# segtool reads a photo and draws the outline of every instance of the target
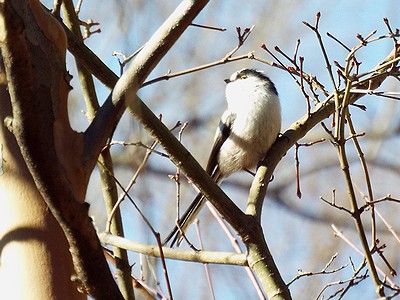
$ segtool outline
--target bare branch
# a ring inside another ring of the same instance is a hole
[[[172,259],[203,263],[225,264],[232,265],[239,265],[243,266],[247,264],[246,254],[242,254],[226,252],[220,252],[200,251],[171,249],[167,247],[161,247],[165,258]],[[160,250],[158,246],[148,245],[128,240],[127,239],[111,235],[107,233],[100,233],[99,237],[102,243],[120,247],[124,249],[152,256],[159,257],[160,255]]]
[[[343,265],[337,268],[331,270],[327,270],[332,264],[339,254],[335,253],[327,263],[322,270],[318,271],[309,271],[305,272],[301,270],[298,270],[298,275],[288,282],[287,285],[289,286],[297,280],[298,280],[303,277],[306,277],[320,275],[324,275],[336,273],[340,271],[348,266],[348,264]]]

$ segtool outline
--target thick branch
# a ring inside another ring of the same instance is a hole
[[[91,171],[97,160],[98,155],[115,128],[127,105],[133,105],[140,102],[136,95],[138,90],[152,70],[183,33],[193,20],[209,1],[207,0],[184,0],[177,8],[158,30],[157,30],[139,53],[121,78],[119,79],[112,92],[97,113],[95,118],[88,128],[85,133],[85,146],[83,160],[86,169]]]

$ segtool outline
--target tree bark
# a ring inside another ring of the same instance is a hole
[[[73,267],[67,241],[58,223],[54,218],[37,189],[27,168],[14,137],[2,121],[0,127],[0,242],[0,299],[85,299],[84,295],[78,292],[77,287],[71,280],[73,273]],[[11,115],[11,110],[9,97],[4,80],[4,70],[0,74],[2,80],[0,88],[0,119],[4,120]]]
[[[8,221],[4,222],[2,243],[7,255],[2,254],[2,259],[12,260],[14,264],[23,261],[16,270],[23,279],[18,280],[1,290],[21,293],[21,299],[79,299],[85,296],[80,296],[76,288],[98,299],[122,299],[121,295],[109,269],[92,223],[88,215],[88,207],[84,202],[90,172],[83,171],[80,164],[80,156],[83,140],[82,136],[71,129],[68,118],[67,107],[70,77],[66,71],[65,60],[67,44],[65,34],[57,20],[43,10],[39,1],[5,1],[0,5],[1,21],[1,33],[0,38],[1,52],[4,63],[3,82],[7,84],[8,97],[3,88],[1,116],[9,115],[6,123],[9,134],[2,126],[2,136],[7,138],[4,143],[3,172],[1,183],[4,206],[0,207]],[[12,270],[2,263],[2,276],[8,278]],[[14,243],[20,240],[24,243]],[[71,268],[73,263],[75,273]],[[1,284],[10,282],[5,280]]]

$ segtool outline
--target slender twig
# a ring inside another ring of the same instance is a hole
[[[243,34],[240,27],[236,27],[238,42],[237,46],[225,56],[224,61],[226,61],[232,57],[243,45],[249,36],[252,32],[255,26],[253,24],[253,26],[249,28],[246,28],[243,30]]]
[[[331,206],[339,210],[340,210],[344,211],[350,215],[353,213],[348,209],[342,206],[340,206],[335,203],[335,198],[334,196],[335,194],[333,190],[333,194],[332,201],[328,201],[322,197],[320,197],[320,201],[321,200]]]
[[[359,254],[363,257],[366,258],[366,257],[362,250],[360,249],[353,243],[340,231],[338,229],[333,223],[331,226],[334,231],[335,236],[339,237],[340,238],[345,242]],[[396,288],[397,286],[388,276],[387,278],[387,274],[381,270],[378,266],[376,266],[376,270],[380,273],[391,286],[392,288]]]
[[[368,196],[364,196],[365,201],[373,201],[374,199],[371,180],[369,173],[368,167],[365,158],[365,156],[361,148],[361,146],[357,138],[356,133],[353,122],[350,116],[348,116],[347,119],[350,132],[352,136],[352,140],[356,149],[363,171],[368,192]],[[373,205],[370,206],[371,210],[371,244],[373,248],[377,240],[376,231],[376,221],[374,207]]]
[[[207,25],[199,24],[195,23],[191,23],[191,26],[196,27],[197,27],[205,29],[209,29],[218,31],[222,31],[222,32],[227,30],[226,28],[218,27]]]
[[[115,51],[113,51],[112,56],[115,56],[117,59],[120,66],[120,75],[124,74],[123,73],[123,70],[126,65],[127,64],[144,48],[146,44],[145,44],[140,47],[128,57],[123,53]],[[122,62],[119,58],[119,56],[122,57]]]
[[[108,218],[106,228],[106,232],[110,232],[110,227],[115,214],[118,210],[120,205],[124,200],[128,193],[131,187],[135,184],[138,177],[144,168],[150,156],[153,152],[155,147],[157,146],[157,142],[153,142],[151,146],[149,147],[150,149],[146,151],[146,153],[142,161],[137,170],[129,182],[127,187],[123,189],[123,192],[115,203],[113,207],[108,216]]]
[[[287,71],[292,78],[300,88],[301,91],[307,100],[308,95],[305,91],[302,85],[297,79],[294,75],[294,74],[298,73],[302,81],[304,77],[303,71],[297,72],[297,70],[300,70],[295,60],[290,58],[290,57],[283,52],[280,48],[276,46],[275,50],[287,59],[293,64],[295,65],[295,69],[294,69],[290,67],[286,67],[280,59],[271,51],[268,48],[265,44],[262,44],[261,47],[264,50],[275,59],[278,63],[281,69]],[[262,62],[265,62],[261,59],[255,59]],[[295,54],[296,52],[298,50],[295,50]]]
[[[345,49],[349,52],[352,50],[348,47],[341,41],[330,33],[328,32],[326,33],[329,38],[331,38],[335,41]]]
[[[153,84],[157,82],[188,74],[202,70],[231,62],[246,59],[252,59],[255,53],[251,52],[247,54],[235,57],[232,57],[242,46],[245,42],[255,27],[253,26],[250,28],[244,28],[243,34],[240,27],[236,28],[238,36],[238,43],[236,47],[229,52],[221,59],[217,61],[206,64],[196,67],[177,72],[171,72],[170,70],[164,75],[151,80],[147,81],[143,83],[142,87]]]
[[[299,199],[301,198],[302,194],[300,188],[300,179],[299,168],[300,162],[298,157],[298,153],[299,145],[297,142],[295,145],[295,168],[296,186],[296,194]]]
[[[353,185],[349,169],[345,146],[346,139],[344,135],[344,131],[346,120],[350,123],[350,115],[348,112],[348,106],[351,93],[350,90],[352,83],[350,73],[352,66],[351,60],[354,56],[355,52],[361,47],[361,44],[351,51],[346,59],[346,64],[344,72],[344,76],[346,77],[346,86],[343,97],[339,100],[337,93],[335,98],[336,108],[336,130],[334,136],[337,142],[336,144],[338,151],[339,158],[341,166],[345,179],[348,191],[352,214],[364,251],[365,256],[374,282],[377,288],[377,292],[379,296],[385,296],[382,284],[377,274],[375,265],[367,242],[356,199]],[[352,132],[353,136],[356,133]]]
[[[333,294],[326,299],[332,299],[338,295],[340,294],[339,298],[337,299],[342,299],[344,295],[348,292],[351,287],[356,285],[368,277],[367,273],[368,271],[367,269],[364,274],[360,275],[359,274],[366,265],[366,263],[365,258],[363,261],[357,269],[356,271],[355,269],[352,261],[350,257],[349,259],[353,270],[353,276],[350,278],[346,280],[341,280],[327,284],[321,291],[317,297],[316,299],[319,299],[327,288],[338,285],[342,285],[347,283],[347,287],[343,288],[341,288]]]
[[[395,57],[383,62],[374,68],[370,70],[360,74],[356,77],[359,79],[361,78],[375,73],[375,76],[379,76],[380,75],[386,70],[390,67],[391,67],[399,61],[400,61],[400,57]],[[358,83],[363,82],[359,80]],[[371,92],[373,91],[369,90],[367,91],[371,91]]]
[[[294,57],[293,59],[286,54],[276,45],[275,50],[276,51],[289,61],[294,67],[289,66],[289,67],[285,66],[281,60],[270,50],[268,48],[265,44],[261,44],[261,48],[274,58],[278,63],[278,64],[264,60],[264,59],[254,56],[253,59],[270,65],[276,67],[289,73],[292,78],[300,88],[301,91],[306,98],[309,98],[309,95],[306,93],[304,88],[301,88],[301,83],[296,79],[295,75],[300,77],[305,80],[306,80],[310,87],[310,90],[313,94],[315,99],[315,103],[318,103],[318,95],[314,91],[313,86],[320,90],[324,93],[324,95],[328,96],[328,92],[327,92],[322,84],[317,80],[315,76],[310,75],[302,71],[297,63],[296,57],[300,43],[298,42],[296,45]]]
[[[88,39],[91,35],[97,33],[101,33],[101,29],[99,28],[92,30],[92,27],[97,26],[101,25],[100,24],[99,22],[96,22],[90,19],[89,20],[85,22],[81,20],[79,20],[80,25],[84,28],[85,35],[83,36],[83,40],[84,40]]]
[[[368,201],[367,203],[360,207],[360,210],[364,210],[368,208],[370,205],[374,205],[379,203],[388,201],[389,202],[393,202],[399,204],[400,204],[400,199],[396,199],[392,197],[390,196],[392,195],[388,195],[384,197],[379,199],[375,199],[374,201]]]
[[[219,225],[223,230],[225,234],[231,242],[233,248],[234,248],[235,252],[239,254],[243,252],[239,244],[237,239],[221,217],[220,215],[212,204],[208,201],[207,200],[206,205],[211,213],[217,221]],[[250,267],[246,266],[245,267],[245,268],[247,275],[252,283],[255,289],[260,300],[264,300],[266,298],[265,297],[260,286],[260,285],[256,279],[256,278]]]
[[[304,97],[306,101],[307,107],[307,113],[309,117],[311,113],[311,108],[310,99],[309,95],[305,92],[304,85],[303,67],[304,61],[304,57],[299,57],[300,67],[300,88],[303,93]]]
[[[400,100],[400,94],[399,92],[381,91],[359,90],[361,89],[352,89],[351,92],[354,93],[362,94],[373,95],[380,97],[385,97],[390,99],[399,100]]]
[[[81,7],[83,3],[83,0],[78,0],[76,5],[75,10],[76,14],[79,15]]]
[[[335,145],[337,144],[336,139],[334,135],[332,130],[328,129],[327,125],[323,122],[320,123],[322,127],[328,135],[330,139],[330,142]]]
[[[348,264],[343,265],[337,268],[331,270],[327,270],[332,264],[337,257],[338,257],[339,253],[335,253],[326,264],[322,270],[318,271],[307,271],[307,272],[300,270],[298,270],[298,275],[297,275],[287,283],[288,287],[296,281],[303,277],[313,276],[320,275],[324,275],[336,273],[340,271],[348,266]]]
[[[157,292],[153,289],[146,285],[144,282],[137,279],[133,276],[131,275],[132,286],[134,286],[135,290],[139,292],[144,299],[149,300],[154,300],[159,299],[168,300],[164,296]],[[117,259],[112,251],[106,248],[103,248],[103,252],[108,262],[115,267],[116,267],[117,263]]]
[[[324,58],[326,67],[328,71],[328,75],[330,76],[331,82],[334,89],[335,93],[338,93],[338,89],[333,75],[332,68],[323,40],[318,28],[320,17],[321,15],[319,11],[316,15],[316,22],[314,26],[313,26],[307,22],[303,22],[304,26],[305,25],[312,30],[316,34],[318,42]]]
[[[400,238],[399,236],[394,229],[382,215],[377,208],[376,210],[375,208],[375,212],[378,216],[383,222],[387,228],[389,232],[393,233],[392,234],[400,245]],[[376,204],[376,201],[375,202]]]
[[[155,237],[157,242],[157,246],[159,250],[161,262],[162,265],[165,278],[169,296],[171,300],[173,299],[171,286],[170,284],[167,267],[166,266],[165,259],[163,251],[162,242],[160,236],[160,235],[154,228],[138,206],[128,193],[129,192],[125,191],[121,183],[111,174],[109,174],[113,176],[116,183],[124,192],[127,198],[128,198],[135,208],[144,222],[150,230]]]
[[[295,47],[294,54],[293,58],[292,58],[280,49],[280,47],[276,46],[275,45],[274,50],[280,54],[291,63],[295,66],[297,67],[297,63],[296,58],[298,52],[299,44],[300,46],[299,42],[297,42]]]
[[[211,298],[214,300],[215,300],[215,295],[213,285],[211,280],[211,276],[209,267],[210,266],[206,263],[203,264],[205,270],[207,282],[210,290]],[[203,250],[204,248],[200,230],[199,222],[200,223],[198,219],[196,218],[194,222],[195,227],[198,239],[200,245],[200,249]]]
[[[294,61],[298,60],[297,59],[297,56],[299,49],[301,41],[299,38],[296,43],[296,44],[293,56]]]
[[[155,150],[155,147],[159,144],[155,141],[149,146],[144,145],[140,142],[136,143],[133,144],[145,147],[147,150],[145,155],[141,163],[125,189],[123,189],[123,192],[115,203],[114,206],[109,214],[107,222],[106,231],[107,232],[109,232],[111,224],[113,218],[115,213],[122,202],[124,201],[125,197],[131,188],[136,182],[136,181],[140,174],[144,169],[147,164],[149,158],[151,154],[155,152],[156,153],[162,156],[167,157],[169,156],[165,154]],[[182,124],[179,121],[169,130],[172,131]],[[162,116],[160,114],[159,119],[161,120]],[[126,143],[129,144],[131,143]]]
[[[270,50],[269,49],[266,44],[262,43],[260,47],[264,50],[270,55],[274,58],[273,59],[277,61],[280,66],[281,69],[284,70],[288,71],[291,76],[293,76],[292,72],[290,72],[290,71],[276,55]],[[275,50],[279,52],[280,53],[284,53],[282,52],[281,52],[279,47],[275,47]],[[291,58],[287,58],[292,62],[293,60]],[[286,54],[285,57],[288,57]]]
[[[144,87],[155,83],[160,81],[167,80],[180,76],[181,76],[196,72],[213,67],[214,67],[231,62],[247,59],[253,59],[254,55],[252,51],[247,54],[229,58],[227,59],[224,58],[217,61],[200,66],[192,68],[177,72],[168,72],[168,73],[164,75],[147,81],[143,83],[142,87]]]
[[[374,249],[376,253],[378,253],[379,256],[385,264],[388,269],[389,269],[391,277],[392,276],[397,276],[397,272],[396,271],[391,265],[385,256],[383,252],[383,249],[386,248],[386,244],[384,244],[380,246],[378,246],[378,242],[380,241],[377,241]]]
[[[145,257],[145,261],[149,270],[150,270],[151,276],[155,279],[151,280],[156,283],[155,284],[160,290],[163,295],[164,293],[162,287],[159,280],[158,279],[157,273],[158,273],[154,265],[150,260],[150,257],[146,255]]]
[[[154,153],[162,157],[169,158],[169,155],[163,152],[156,150],[153,142],[150,146],[145,144],[141,141],[134,142],[118,141],[112,141],[108,143],[104,148],[105,149],[112,146],[116,145],[120,145],[125,146],[123,147],[130,146],[141,147],[152,153]]]
[[[225,234],[231,242],[231,244],[236,253],[240,254],[243,253],[243,252],[240,246],[236,237],[227,225],[213,205],[208,201],[206,201],[205,205],[209,210],[224,232]],[[245,265],[246,272],[255,289],[260,300],[264,300],[266,298],[265,297],[259,283],[256,278],[250,267],[246,266]],[[192,185],[196,192],[200,192],[196,186]]]
[[[384,17],[386,18],[383,18],[383,20],[386,25],[388,29],[392,39],[393,39],[394,44],[397,44],[397,41],[396,36],[398,36],[398,30],[395,34],[393,31],[390,25],[388,18]]]
[[[298,149],[302,146],[308,147],[313,145],[317,143],[324,142],[325,140],[326,139],[321,139],[316,141],[308,143],[295,143],[295,164],[296,184],[296,194],[298,198],[301,198],[302,194],[300,188],[300,169],[299,171],[300,162],[298,154]]]
[[[175,225],[176,225],[180,235],[181,235],[182,239],[186,241],[190,248],[195,251],[199,251],[189,240],[186,236],[186,233],[182,229],[179,220],[180,222],[180,169],[181,168],[177,167],[177,170],[174,176],[169,176],[171,177],[169,178],[174,180],[176,184],[176,206],[175,204],[176,210],[176,214]],[[179,132],[178,139],[180,143],[181,141],[183,132],[186,128],[188,126],[188,122],[185,122],[181,128]],[[179,245],[179,240],[178,243]]]

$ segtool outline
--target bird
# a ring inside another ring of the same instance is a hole
[[[227,107],[222,116],[216,131],[214,141],[205,170],[217,184],[225,178],[238,171],[249,171],[256,167],[265,157],[269,149],[279,135],[281,128],[281,108],[278,93],[274,84],[263,71],[250,68],[246,68],[235,72],[228,78],[224,80],[226,84],[226,95]],[[176,225],[163,242],[164,246],[171,241],[171,248],[178,240],[178,246],[182,240],[182,235],[194,220],[205,201],[204,195],[199,193],[182,216],[178,221],[179,229]]]

